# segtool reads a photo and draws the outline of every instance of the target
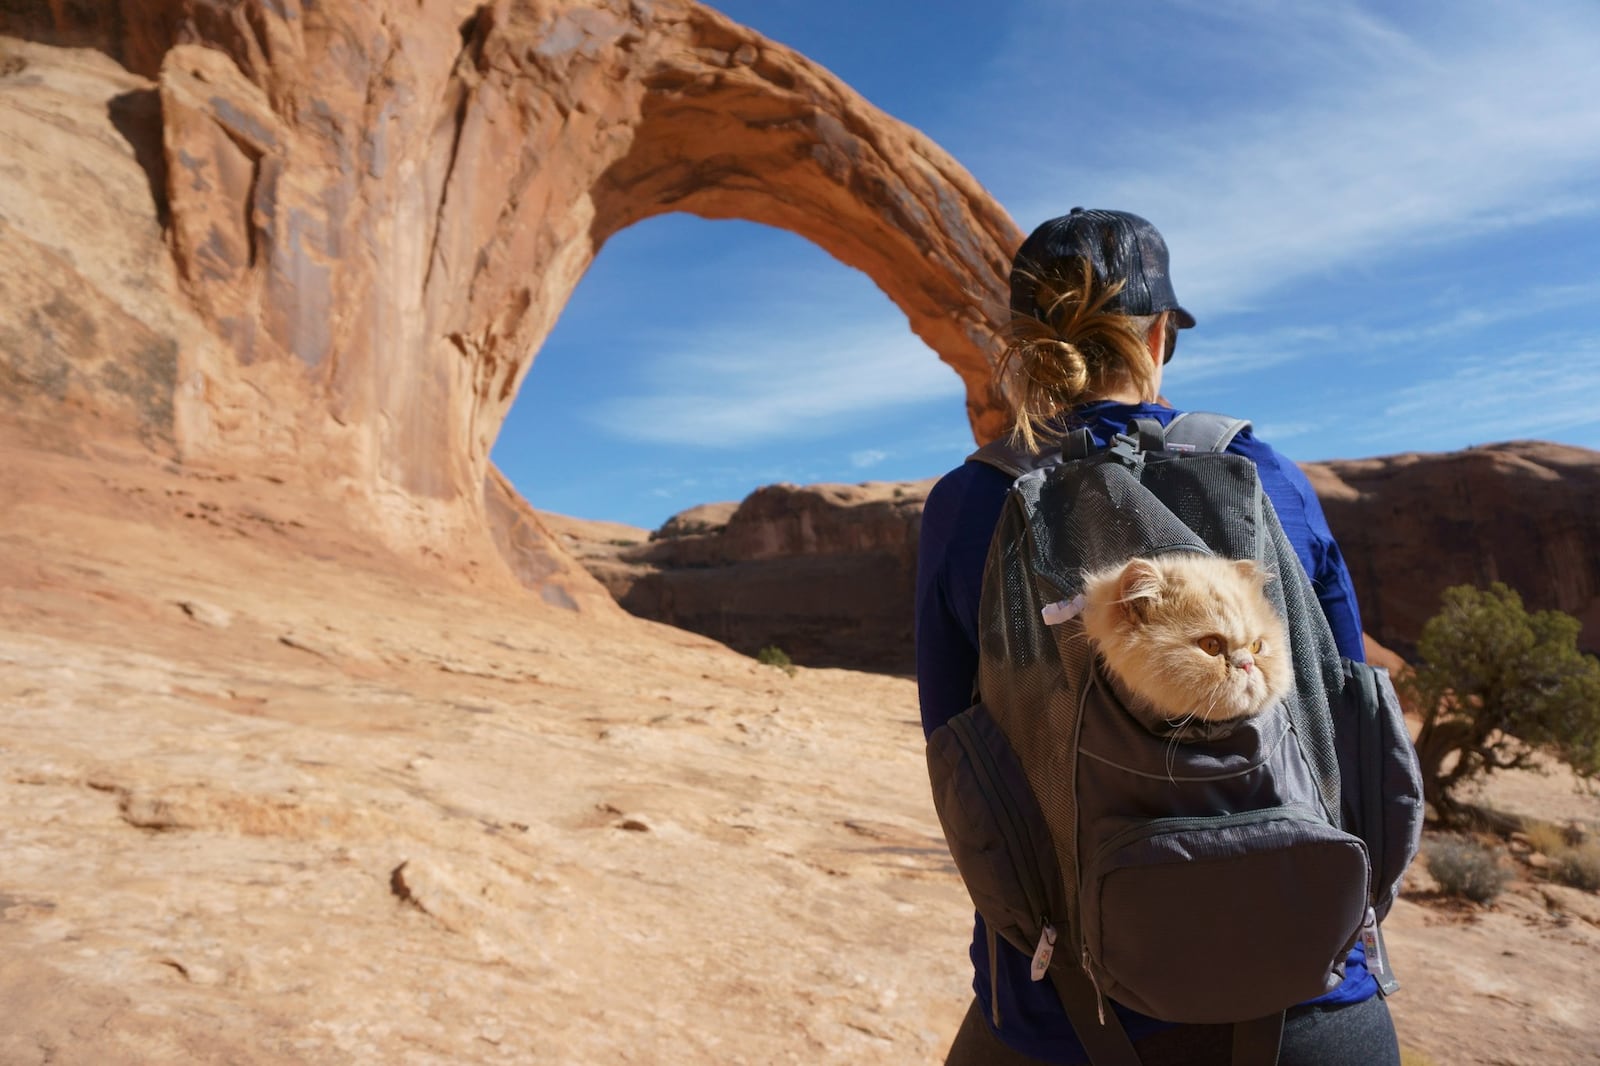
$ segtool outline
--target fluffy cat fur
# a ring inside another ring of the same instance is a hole
[[[1087,576],[1084,591],[1084,627],[1108,672],[1131,699],[1125,700],[1128,710],[1146,726],[1163,735],[1188,726],[1205,727],[1232,723],[1261,713],[1284,697],[1292,685],[1290,649],[1282,620],[1262,592],[1269,575],[1255,563],[1185,552],[1136,559]]]

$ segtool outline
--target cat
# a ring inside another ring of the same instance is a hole
[[[1263,593],[1269,574],[1252,561],[1227,559],[1191,552],[1179,552],[1132,560],[1086,576],[1082,605],[1084,627],[1108,673],[1119,683],[1127,710],[1145,726],[1162,735],[1225,731],[1238,722],[1262,713],[1285,697],[1293,684],[1290,648],[1282,619]]]

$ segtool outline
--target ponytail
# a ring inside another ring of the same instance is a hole
[[[1057,262],[1048,270],[1019,266],[1013,271],[1013,291],[1020,282],[1032,291],[1032,309],[1016,309],[1003,334],[1008,344],[994,372],[997,385],[1010,377],[1015,406],[1012,441],[1031,451],[1060,439],[1063,431],[1055,417],[1074,406],[1130,385],[1142,395],[1154,394],[1155,367],[1145,343],[1146,333],[1157,316],[1130,316],[1105,309],[1123,288],[1123,281],[1100,282],[1088,260],[1076,258]]]

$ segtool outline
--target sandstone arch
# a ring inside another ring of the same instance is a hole
[[[517,501],[490,467],[489,450],[531,359],[602,242],[623,227],[666,210],[762,222],[797,232],[868,275],[906,312],[913,330],[965,380],[974,435],[986,440],[1002,419],[986,383],[996,345],[985,327],[1020,232],[968,174],[924,136],[885,115],[807,59],[687,0],[522,0],[483,6],[434,0],[302,4],[291,0],[170,0],[164,5],[126,3],[95,16],[69,4],[11,17],[3,31],[93,44],[152,79],[159,96],[159,156],[144,145],[152,183],[162,194],[170,261],[150,264],[154,283],[174,287],[205,336],[173,344],[171,412],[149,416],[189,462],[296,469],[336,483],[392,543],[440,547],[481,537],[487,515],[514,556],[520,550],[502,534]]]

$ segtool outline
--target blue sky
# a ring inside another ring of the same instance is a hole
[[[1266,0],[992,1],[724,0],[711,6],[820,62],[886,112],[924,131],[971,171],[1025,231],[1075,205],[1129,209],[1152,220],[1169,241],[1176,292],[1200,324],[1183,335],[1163,390],[1178,405],[1251,417],[1261,435],[1300,461],[1444,450],[1528,437],[1600,449],[1600,8],[1591,0],[1288,4]],[[602,250],[533,363],[494,449],[493,460],[536,508],[653,528],[689,505],[741,498],[763,483],[919,479],[943,474],[973,447],[958,377],[910,332],[905,316],[865,277],[794,235],[757,225],[669,214],[620,232]]]

